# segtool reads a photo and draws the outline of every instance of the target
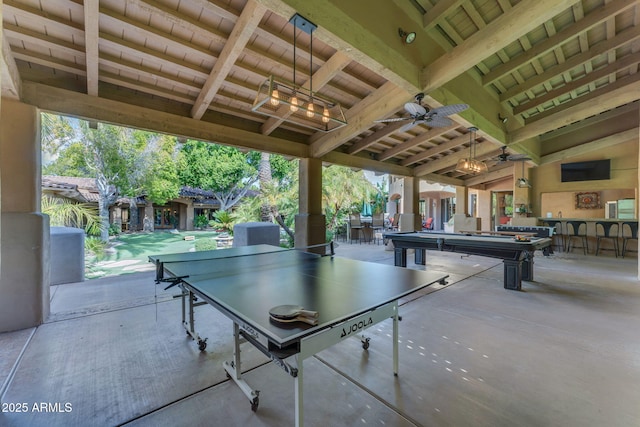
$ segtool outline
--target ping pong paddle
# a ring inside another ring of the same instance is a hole
[[[316,318],[312,318],[301,316],[297,316],[293,318],[287,319],[282,318],[278,318],[272,315],[270,315],[270,319],[276,322],[281,323],[286,323],[301,322],[309,324],[314,326],[318,324],[318,320]]]
[[[269,314],[273,320],[286,323],[298,321],[304,322],[313,325],[317,324],[318,312],[314,311],[304,310],[303,307],[296,305],[280,305],[269,310]]]

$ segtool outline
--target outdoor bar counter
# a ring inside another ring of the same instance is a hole
[[[562,230],[563,234],[567,235],[567,222],[572,221],[582,221],[586,222],[587,228],[587,236],[589,251],[590,253],[594,253],[596,248],[596,223],[599,222],[618,223],[619,227],[618,235],[620,242],[620,247],[621,249],[622,233],[622,223],[627,222],[638,223],[638,218],[630,219],[608,218],[579,218],[537,217],[540,226],[541,225],[548,221],[560,221],[562,224]],[[630,242],[629,249],[636,250],[636,245]],[[606,248],[610,248],[607,242],[602,245],[607,245]],[[576,248],[575,251],[582,251]],[[579,246],[579,242],[575,243]]]

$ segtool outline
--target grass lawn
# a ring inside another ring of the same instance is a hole
[[[112,244],[105,255],[98,258],[94,257],[87,258],[85,262],[85,278],[89,279],[145,271],[153,271],[154,267],[148,260],[149,255],[196,251],[196,245],[206,244],[207,249],[214,249],[216,245],[212,244],[212,238],[220,234],[212,231],[183,231],[178,233],[166,231],[157,231],[152,233],[143,233],[123,234],[113,239]],[[185,236],[194,236],[196,240],[185,240]]]

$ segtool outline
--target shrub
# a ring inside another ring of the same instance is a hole
[[[203,238],[205,239],[199,239],[195,241],[195,247],[196,251],[202,251],[213,250],[217,249],[217,243],[215,240],[211,239]]]
[[[197,228],[201,229],[205,228],[209,225],[209,221],[206,215],[199,215],[194,218],[194,226]]]
[[[111,236],[116,236],[120,234],[121,232],[121,227],[120,225],[116,223],[113,223],[109,225],[108,234]]]
[[[94,255],[99,258],[104,255],[107,244],[97,237],[90,236],[85,238],[85,252]]]

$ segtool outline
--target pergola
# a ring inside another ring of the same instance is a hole
[[[417,212],[419,179],[463,188],[484,188],[495,182],[518,178],[521,164],[489,161],[489,172],[479,175],[456,171],[457,161],[468,156],[472,143],[477,160],[494,159],[506,144],[509,153],[527,155],[529,166],[541,166],[633,140],[638,143],[639,0],[437,0],[385,0],[363,1],[319,0],[0,0],[2,29],[0,132],[1,211],[0,236],[2,243],[0,298],[13,308],[7,311],[0,302],[0,331],[38,324],[46,315],[47,298],[44,293],[47,264],[46,219],[39,215],[40,173],[38,112],[43,111],[300,158],[301,166],[300,210],[296,222],[296,245],[308,245],[324,241],[324,219],[321,209],[321,165],[336,164],[405,176],[404,212]],[[298,86],[341,104],[347,124],[330,132],[316,131],[293,121],[285,108],[272,117],[252,110],[260,86],[269,76],[293,82]],[[451,125],[432,127],[424,121],[408,129],[407,121],[381,122],[377,120],[408,117],[404,105],[424,92],[423,104],[430,109],[453,104],[467,104],[470,108],[450,116]],[[296,12],[318,26],[311,34],[295,29],[289,20]],[[415,31],[415,42],[408,44],[400,34]],[[16,304],[19,287],[31,290]],[[638,189],[637,162],[635,169],[631,186]],[[476,141],[470,141],[470,127],[478,128]]]

